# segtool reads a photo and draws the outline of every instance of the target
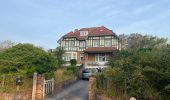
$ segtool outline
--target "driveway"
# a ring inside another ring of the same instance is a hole
[[[85,81],[81,80],[77,82],[76,83],[69,86],[57,94],[50,98],[46,98],[45,100],[88,100],[88,81]]]

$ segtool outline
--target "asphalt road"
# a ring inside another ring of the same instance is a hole
[[[88,81],[85,81],[81,80],[77,82],[76,83],[69,86],[57,94],[50,98],[46,98],[45,100],[88,100]]]

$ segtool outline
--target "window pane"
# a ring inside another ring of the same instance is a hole
[[[80,41],[80,47],[85,47],[85,41]]]
[[[95,61],[98,61],[98,55],[95,56]]]
[[[74,41],[69,41],[69,46],[72,47],[74,46]]]
[[[68,47],[68,41],[65,41],[65,46]]]
[[[88,31],[80,31],[80,36],[84,36],[88,35]]]
[[[111,40],[105,40],[105,47],[111,47]]]
[[[93,47],[99,47],[99,40],[93,40]]]
[[[102,58],[103,57],[99,56],[99,61],[102,62]]]
[[[73,53],[73,59],[76,59],[76,55],[77,54]]]

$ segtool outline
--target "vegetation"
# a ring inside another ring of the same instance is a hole
[[[55,49],[53,50],[55,51],[52,51],[53,56],[54,56],[58,63],[58,66],[61,67],[62,67],[62,64],[64,64],[64,60],[62,58],[65,51],[64,52],[63,48],[61,48],[60,46]]]
[[[72,59],[71,58],[70,63],[72,66],[76,66],[77,62],[76,59]]]
[[[32,90],[33,89],[29,87],[32,87],[32,79],[27,77],[26,75],[14,74],[16,73],[12,74],[6,74],[0,75],[0,85],[1,83],[0,88],[0,93],[14,93],[18,92],[17,90],[16,81],[16,77],[19,75],[21,78],[22,83],[19,87],[19,92],[25,92],[27,91],[28,92]]]
[[[119,37],[121,43],[122,49],[130,49],[145,48],[159,48],[164,45],[165,45],[165,44],[167,40],[168,39],[160,38],[159,38],[155,36],[143,35],[136,33],[132,33],[134,34],[127,35],[121,34]]]
[[[100,77],[104,74],[105,78],[109,78],[109,87],[112,88],[112,91],[108,91],[113,95],[118,96],[118,92],[124,91],[123,92],[125,97],[130,96],[134,96],[139,100],[168,100],[169,97],[170,99],[170,60],[169,62],[170,56],[170,48],[168,44],[167,46],[166,39],[150,36],[143,36],[139,34],[137,35],[130,35],[130,37],[128,37],[129,41],[127,46],[129,46],[124,50],[122,50],[113,55],[113,57],[110,61],[110,63],[111,67],[104,72],[98,75],[98,77]],[[141,39],[137,38],[137,36],[143,37]]]
[[[50,54],[46,52],[40,48],[33,46],[35,45],[29,44],[18,44],[14,46],[10,48],[9,48],[4,51],[0,53],[0,73],[7,74],[15,73],[26,74],[28,76],[32,76],[34,72],[38,72],[40,74],[44,74],[49,78],[53,76],[54,76],[54,72],[56,69],[56,61],[51,54]]]
[[[56,72],[55,73],[55,83],[59,83],[70,79],[74,78],[75,76],[71,70],[67,70],[67,68],[58,68]]]
[[[76,59],[71,59],[70,62],[71,65],[67,67],[67,70],[71,72],[75,75],[79,74],[78,73],[78,67],[76,66],[77,62]]]

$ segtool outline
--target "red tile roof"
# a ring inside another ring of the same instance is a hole
[[[93,53],[106,52],[112,52],[117,51],[117,49],[112,47],[89,47],[91,48],[86,48],[88,49],[84,50],[84,52],[89,53]]]
[[[99,27],[95,27],[87,28],[82,28],[78,30],[79,29],[75,29],[74,33],[73,31],[72,31],[66,34],[65,37],[75,37],[79,39],[85,39],[89,36],[93,36],[106,35],[115,35],[115,33],[111,30],[110,30],[107,28],[103,26]],[[86,36],[80,36],[80,31],[88,31],[88,35]]]

